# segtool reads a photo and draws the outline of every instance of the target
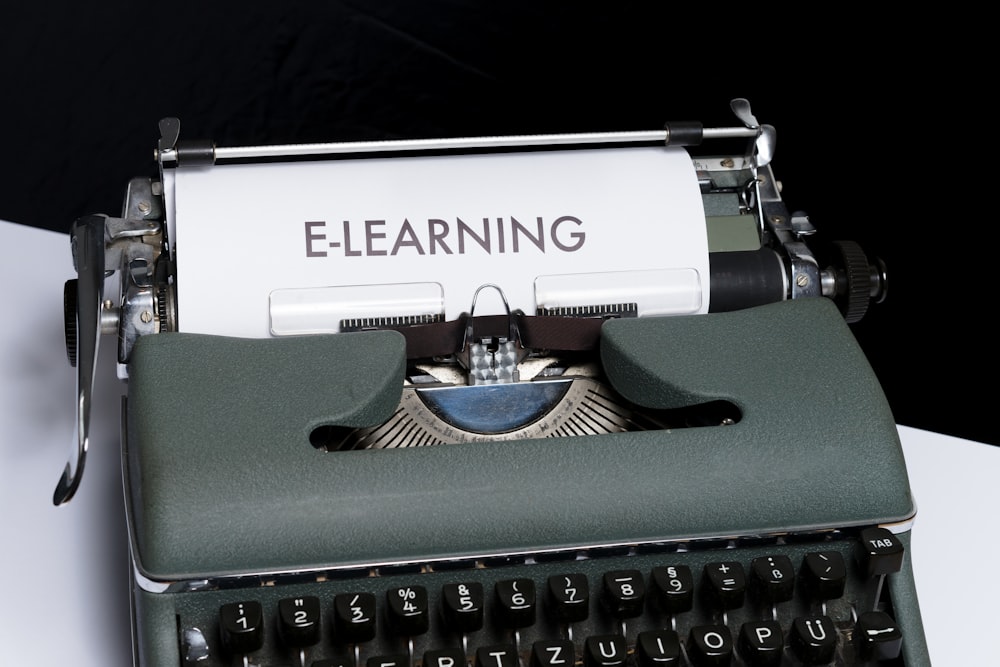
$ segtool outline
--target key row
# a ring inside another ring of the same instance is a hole
[[[833,661],[842,635],[829,617],[818,615],[795,618],[786,633],[777,621],[748,622],[742,625],[736,638],[726,625],[708,625],[692,627],[684,643],[675,631],[668,629],[646,631],[639,634],[631,648],[623,635],[613,634],[587,637],[583,643],[582,656],[577,655],[575,643],[567,639],[539,640],[531,645],[528,667],[573,667],[581,657],[583,667],[629,667],[629,655],[634,655],[634,667],[672,667],[691,664],[695,667],[725,667],[731,665],[737,654],[750,667],[770,667],[780,665],[787,650],[803,665],[828,665]],[[862,661],[893,660],[900,655],[902,644],[902,634],[892,618],[883,612],[867,612],[859,617],[853,629],[853,646],[843,648],[852,652]],[[521,653],[513,643],[477,647],[469,657],[459,648],[426,651],[422,657],[422,667],[521,667]],[[414,663],[406,654],[372,656],[365,661],[365,667],[412,667]],[[311,667],[355,667],[352,656],[315,660]]]

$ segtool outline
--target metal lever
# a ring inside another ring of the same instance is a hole
[[[89,441],[91,406],[101,329],[101,314],[105,276],[105,226],[106,216],[94,215],[79,219],[74,224],[71,237],[74,261],[78,275],[77,286],[76,335],[77,398],[75,427],[77,438],[76,451],[72,453],[54,492],[53,501],[56,506],[69,502],[79,486],[84,467]]]
[[[773,157],[776,143],[776,130],[772,125],[760,125],[751,110],[749,101],[744,98],[735,98],[730,103],[731,109],[738,119],[743,122],[748,129],[757,130],[758,134],[755,140],[756,149],[755,156],[755,167],[763,167],[770,163]]]

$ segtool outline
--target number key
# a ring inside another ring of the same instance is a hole
[[[423,586],[414,585],[387,590],[386,597],[389,618],[393,627],[400,636],[409,637],[426,633],[429,627],[429,621],[428,598],[426,590]]]
[[[443,613],[447,624],[455,631],[461,633],[475,632],[482,628],[484,617],[484,597],[482,585],[476,581],[467,583],[451,583],[443,586],[442,595]]]
[[[642,574],[637,570],[619,570],[605,573],[603,578],[604,588],[604,600],[608,611],[618,619],[634,618],[642,613],[645,599],[645,584]]]
[[[319,641],[320,621],[320,603],[317,597],[313,596],[281,599],[278,604],[278,623],[279,633],[284,643],[288,646],[296,648],[301,648],[313,645]]]
[[[693,605],[693,578],[689,568],[683,565],[652,568],[650,580],[655,599],[664,612],[672,614],[679,613],[691,610]]]
[[[373,594],[366,593],[337,594],[334,600],[334,627],[336,639],[344,644],[353,644],[370,641],[375,637],[376,629],[376,602]]]
[[[231,656],[244,655],[257,650],[263,645],[264,634],[262,606],[258,601],[242,601],[222,605],[219,612],[221,640],[225,649]]]
[[[515,629],[528,627],[534,624],[536,619],[536,606],[535,585],[533,580],[525,578],[514,579],[496,582],[495,589],[498,615],[503,626],[509,629]]]
[[[590,596],[589,589],[589,582],[586,576],[580,573],[557,575],[548,578],[548,588],[549,610],[554,620],[560,623],[570,623],[583,621],[588,617]]]

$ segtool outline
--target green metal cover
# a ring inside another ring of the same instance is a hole
[[[807,530],[902,521],[915,513],[894,420],[873,372],[835,306],[826,299],[808,299],[713,315],[611,320],[602,327],[601,357],[613,386],[636,403],[659,408],[725,398],[739,407],[743,416],[736,425],[589,436],[328,453],[312,448],[308,435],[318,424],[371,425],[390,416],[400,396],[405,365],[403,338],[393,331],[263,340],[232,339],[186,334],[162,334],[140,338],[132,357],[127,415],[126,481],[136,560],[144,577],[164,581],[209,578],[234,574],[467,556],[591,545]]]

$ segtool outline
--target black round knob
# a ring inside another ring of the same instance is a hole
[[[833,245],[839,253],[841,266],[837,272],[837,292],[834,299],[848,323],[853,323],[861,320],[867,311],[872,293],[872,269],[865,254],[860,245],[852,241],[834,241]]]

